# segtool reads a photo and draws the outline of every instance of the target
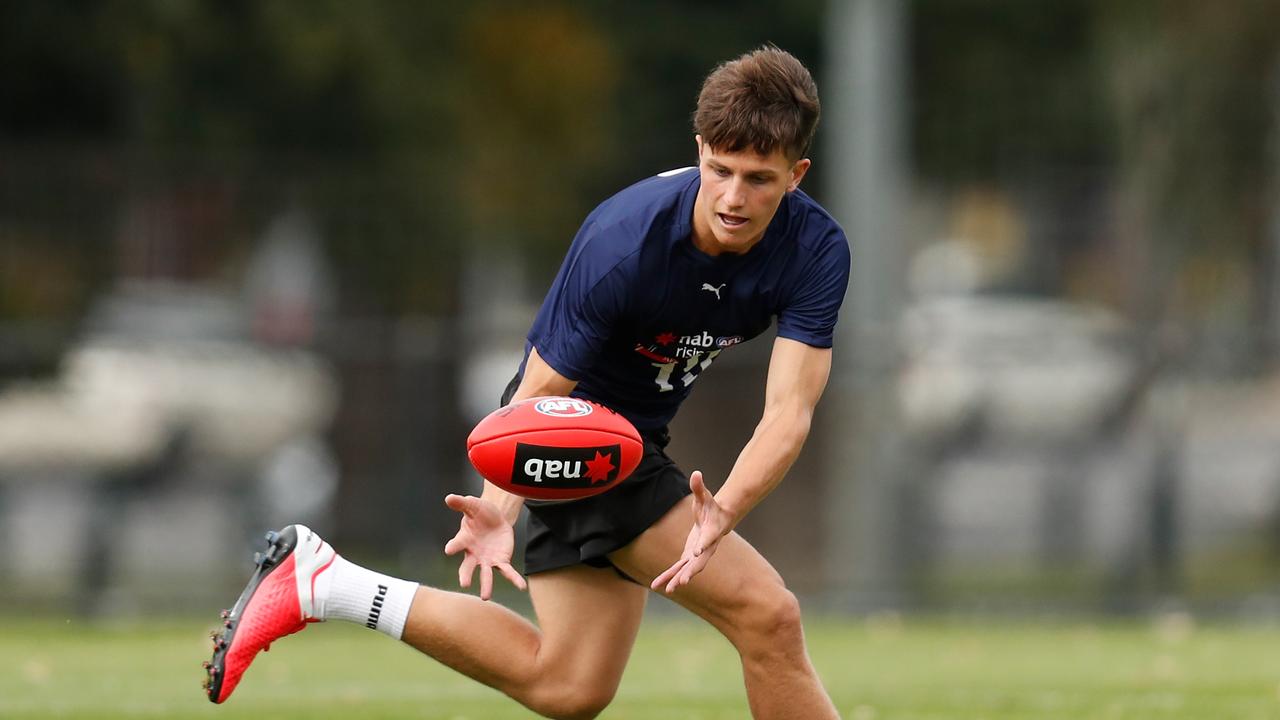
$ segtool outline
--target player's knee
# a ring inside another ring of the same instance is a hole
[[[599,685],[567,682],[549,682],[547,689],[538,695],[530,707],[544,716],[561,720],[590,720],[597,717],[612,701],[616,691],[616,687],[603,687]]]
[[[769,595],[762,610],[762,626],[769,635],[780,640],[790,639],[802,635],[802,625],[800,605],[796,596],[784,587]]]
[[[803,631],[799,602],[795,595],[784,587],[776,587],[757,595],[741,625],[743,641],[738,643],[740,651],[746,654],[765,654],[790,653],[799,645],[803,645]]]

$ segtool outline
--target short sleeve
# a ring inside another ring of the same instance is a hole
[[[629,284],[627,257],[618,257],[617,246],[608,236],[589,224],[580,230],[531,328],[528,339],[544,361],[566,378],[579,381],[592,365],[626,310]]]
[[[778,315],[778,336],[795,340],[814,347],[827,348],[832,347],[835,324],[848,286],[850,267],[850,253],[848,243],[841,231],[833,230],[824,240],[801,273],[788,298]]]

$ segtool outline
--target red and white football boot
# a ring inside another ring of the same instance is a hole
[[[259,651],[268,650],[274,641],[304,629],[308,623],[320,621],[320,609],[315,606],[315,589],[317,578],[331,566],[337,556],[333,548],[310,529],[301,525],[291,525],[278,532],[267,532],[267,550],[254,556],[256,568],[247,585],[232,609],[222,611],[223,629],[210,633],[214,643],[213,659],[204,663],[208,676],[204,686],[208,697],[213,703],[222,703],[230,696]]]

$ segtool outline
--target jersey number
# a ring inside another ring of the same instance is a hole
[[[683,366],[684,373],[681,378],[682,386],[686,387],[690,386],[702,371],[706,369],[719,354],[722,350],[715,350],[710,352],[700,361],[697,356],[688,359]],[[671,392],[674,388],[671,382],[671,377],[678,363],[671,362],[669,363],[651,363],[652,366],[658,368],[658,374],[655,380],[661,392]]]

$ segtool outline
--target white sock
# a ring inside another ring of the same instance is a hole
[[[358,623],[386,634],[398,640],[402,637],[408,614],[419,584],[381,574],[354,564],[339,555],[331,567],[316,578],[315,601],[318,619],[326,620],[333,619]]]

